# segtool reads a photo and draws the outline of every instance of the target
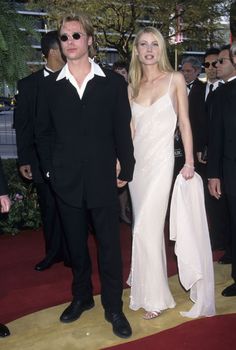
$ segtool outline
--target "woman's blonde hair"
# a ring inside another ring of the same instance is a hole
[[[145,33],[152,33],[157,41],[160,49],[160,55],[158,63],[158,66],[161,72],[172,72],[173,70],[168,58],[167,53],[166,46],[164,38],[160,32],[155,27],[147,26],[149,27],[142,28],[137,34],[134,40],[133,45],[130,65],[129,72],[129,82],[131,87],[132,93],[133,98],[137,97],[138,93],[139,93],[140,83],[143,75],[142,66],[139,60],[137,53],[137,47],[141,36]]]
[[[96,51],[94,45],[95,40],[94,37],[94,28],[90,19],[88,15],[84,13],[80,12],[76,12],[78,13],[73,13],[67,14],[61,19],[58,31],[60,37],[60,32],[62,27],[64,24],[65,23],[74,21],[79,22],[82,26],[87,36],[92,37],[92,43],[89,47],[88,53],[89,51],[89,55],[92,59],[96,54]]]

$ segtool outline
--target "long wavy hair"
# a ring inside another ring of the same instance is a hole
[[[143,75],[142,66],[139,60],[137,53],[137,47],[141,36],[145,33],[152,33],[157,41],[160,49],[160,55],[158,63],[158,67],[161,72],[172,72],[173,70],[168,58],[167,53],[165,41],[162,35],[159,30],[152,26],[148,26],[141,29],[137,34],[135,38],[133,43],[131,59],[129,71],[129,83],[131,87],[132,91],[132,97],[134,98],[138,96],[141,80]]]

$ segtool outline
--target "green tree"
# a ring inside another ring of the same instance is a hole
[[[230,13],[230,27],[233,41],[235,41],[236,39],[236,1],[234,0],[231,6]]]
[[[135,33],[142,25],[153,25],[159,29],[170,44],[173,43],[177,28],[181,29],[185,40],[179,44],[180,51],[187,49],[201,49],[205,50],[207,46],[217,43],[221,44],[221,37],[216,33],[222,16],[228,15],[231,1],[213,0],[182,0],[177,1],[171,0],[151,0],[147,1],[139,0],[123,0],[119,1],[103,0],[89,0],[85,1],[77,0],[52,0],[54,1],[40,0],[36,1],[30,0],[30,5],[39,6],[47,11],[50,25],[56,26],[59,17],[68,11],[75,12],[79,10],[84,10],[92,17],[94,25],[96,29],[98,46],[112,48],[117,50],[120,57],[126,59],[130,57],[131,43]],[[181,28],[177,25],[181,22]]]
[[[36,33],[33,29],[32,23],[30,19],[21,15],[16,13],[13,2],[4,0],[0,0],[0,9],[1,7],[0,16],[0,83],[6,82],[11,85],[15,83],[15,81],[29,73],[29,69],[27,65],[27,60],[31,57],[33,49],[31,48],[30,41],[30,36],[36,36]]]

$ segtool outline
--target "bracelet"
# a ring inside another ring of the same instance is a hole
[[[185,162],[184,167],[186,167],[194,170],[195,168],[195,167],[186,163]]]

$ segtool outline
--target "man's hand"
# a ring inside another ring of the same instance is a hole
[[[220,179],[217,178],[213,178],[208,180],[208,188],[211,195],[217,199],[220,199],[221,195],[221,184]]]
[[[205,164],[208,162],[203,160],[202,159],[202,152],[197,152],[197,158],[199,163]]]
[[[20,166],[19,170],[22,176],[27,179],[30,180],[32,180],[32,176],[31,167],[30,165],[24,165]]]
[[[5,213],[9,212],[11,204],[11,202],[8,196],[9,195],[4,195],[0,196],[0,205],[1,213]]]
[[[124,187],[127,183],[127,181],[125,181],[117,179],[117,187],[120,188]]]

